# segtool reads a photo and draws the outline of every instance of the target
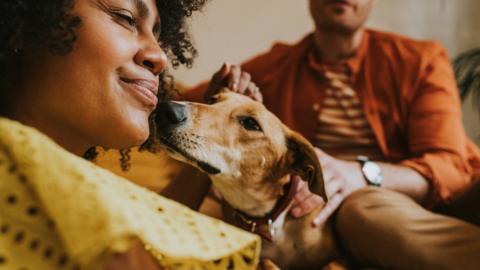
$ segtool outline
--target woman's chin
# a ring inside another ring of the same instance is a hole
[[[114,136],[107,141],[114,142],[114,144],[109,148],[123,149],[137,147],[143,144],[148,138],[150,133],[148,121],[142,122],[130,122],[124,125],[122,125],[122,129],[116,131],[116,134],[111,134]]]
[[[128,147],[137,147],[144,143],[148,138],[150,133],[149,132],[149,128],[147,124],[146,128],[136,128],[135,130],[131,130],[130,136],[128,141],[125,141],[125,144],[129,144],[130,146]]]

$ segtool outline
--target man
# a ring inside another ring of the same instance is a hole
[[[480,227],[472,224],[427,210],[449,204],[471,185],[473,176],[480,168],[480,156],[476,147],[466,137],[461,118],[460,100],[453,73],[445,50],[438,43],[417,41],[396,35],[365,29],[364,25],[373,6],[374,0],[310,0],[310,9],[315,25],[315,31],[293,46],[277,44],[268,52],[244,63],[241,67],[225,65],[212,79],[205,95],[209,96],[224,84],[264,102],[266,106],[291,128],[300,132],[319,148],[318,154],[323,167],[327,190],[330,200],[316,220],[317,224],[323,222],[336,210],[335,223],[341,244],[347,256],[357,265],[393,269],[479,269]],[[303,188],[296,196],[297,205],[291,213],[296,216],[303,215],[319,204],[319,198]],[[206,84],[186,95],[199,100],[205,92]],[[251,81],[258,85],[260,93]]]

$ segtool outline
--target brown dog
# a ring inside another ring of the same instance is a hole
[[[312,145],[304,138],[284,125],[260,103],[254,101],[247,97],[226,90],[213,97],[213,104],[208,105],[196,103],[180,102],[166,102],[159,104],[160,113],[157,119],[159,123],[159,139],[162,145],[173,158],[191,164],[209,175],[215,188],[220,192],[225,201],[224,214],[227,221],[263,236],[262,257],[270,259],[282,269],[317,269],[332,260],[336,254],[330,226],[327,224],[322,227],[312,227],[312,219],[321,209],[315,211],[303,218],[295,219],[287,215],[296,189],[297,180],[290,180],[290,174],[296,174],[309,181],[310,189],[327,200],[320,165]]]

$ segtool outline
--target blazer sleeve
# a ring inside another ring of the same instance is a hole
[[[421,60],[420,64],[418,80],[414,86],[417,90],[409,105],[408,122],[408,145],[412,158],[402,161],[401,165],[407,166],[417,171],[430,181],[433,191],[427,204],[431,205],[448,202],[457,194],[465,189],[471,181],[473,169],[469,161],[469,141],[465,133],[461,113],[461,103],[453,71],[446,51],[440,45],[430,42],[431,48],[425,51],[429,54]]]

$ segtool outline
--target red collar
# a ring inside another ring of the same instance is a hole
[[[272,241],[274,233],[273,230],[273,224],[276,220],[285,210],[291,203],[296,193],[299,181],[300,181],[298,177],[291,177],[291,181],[284,187],[286,195],[282,196],[276,203],[275,206],[270,213],[262,217],[253,217],[240,211],[233,208],[227,204],[227,208],[231,208],[232,212],[232,217],[235,225],[251,232],[258,234],[268,241]]]

